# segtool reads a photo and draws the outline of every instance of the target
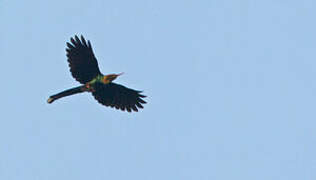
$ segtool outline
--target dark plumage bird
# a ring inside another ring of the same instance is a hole
[[[126,110],[129,112],[134,111],[138,112],[138,108],[143,108],[142,104],[147,103],[141,98],[145,98],[147,96],[142,95],[140,91],[134,90],[118,84],[111,82],[123,73],[118,74],[114,74],[104,75],[100,72],[98,65],[97,60],[94,54],[91,46],[90,41],[86,41],[82,35],[80,40],[77,35],[75,37],[70,39],[71,43],[67,42],[67,46],[66,50],[71,74],[76,80],[82,84],[81,86],[69,89],[54,95],[50,96],[47,102],[51,103],[60,98],[71,95],[84,92],[91,92],[94,97],[100,104],[125,111]]]

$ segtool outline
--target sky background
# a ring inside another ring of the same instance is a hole
[[[233,179],[248,180],[316,180],[316,51],[316,0],[267,0],[263,1],[239,0],[159,0],[107,1],[57,0],[53,1],[31,0],[27,1],[9,0],[0,0],[0,79],[2,83],[0,97],[1,116],[0,121],[0,180],[96,180],[100,179],[123,180],[229,180]],[[129,113],[102,106],[88,93],[68,97],[49,104],[45,103],[48,97],[63,90],[80,85],[71,77],[65,55],[66,42],[76,34],[83,35],[91,42],[101,70],[104,74],[126,72],[115,81],[133,89],[144,90],[148,103],[139,113]]]

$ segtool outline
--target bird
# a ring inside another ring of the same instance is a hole
[[[142,99],[147,96],[141,94],[143,91],[134,90],[113,82],[116,78],[122,75],[123,73],[103,75],[99,69],[98,62],[94,54],[90,41],[85,39],[81,34],[80,38],[79,38],[76,34],[75,36],[70,38],[70,42],[67,42],[66,53],[67,59],[71,74],[75,80],[82,84],[81,85],[61,92],[50,96],[46,102],[50,104],[56,100],[64,97],[80,93],[87,92],[91,93],[95,99],[102,105],[124,111],[131,112],[133,111],[138,112],[138,108],[143,108],[143,104],[148,103]]]

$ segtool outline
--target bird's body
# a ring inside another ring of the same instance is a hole
[[[66,90],[54,95],[50,96],[47,102],[50,103],[60,98],[71,95],[84,92],[91,92],[95,99],[101,104],[107,106],[114,107],[123,111],[127,110],[129,112],[134,111],[138,111],[138,108],[143,108],[142,104],[146,103],[142,98],[147,97],[143,95],[142,96],[141,91],[134,90],[112,82],[114,80],[123,73],[118,74],[114,74],[104,75],[100,72],[97,61],[94,55],[90,41],[86,42],[83,36],[81,36],[81,40],[76,36],[70,39],[72,44],[67,43],[67,54],[70,70],[73,77],[83,85],[77,87]]]

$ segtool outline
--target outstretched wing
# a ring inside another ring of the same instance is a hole
[[[78,81],[83,84],[84,84],[90,81],[94,78],[101,73],[98,66],[97,60],[94,55],[90,41],[86,42],[86,41],[82,35],[81,37],[81,41],[76,35],[75,37],[70,39],[71,43],[67,42],[67,46],[66,50],[70,69],[72,76]]]
[[[132,110],[137,112],[139,108],[143,108],[142,104],[143,104],[147,103],[141,98],[143,98],[147,97],[143,95],[142,96],[141,91],[137,91],[132,89],[127,88],[121,85],[113,83],[105,84],[100,83],[96,83],[94,87],[95,92],[94,90],[92,93],[95,99],[101,104],[107,106],[125,111],[125,109],[129,112],[133,111]]]

